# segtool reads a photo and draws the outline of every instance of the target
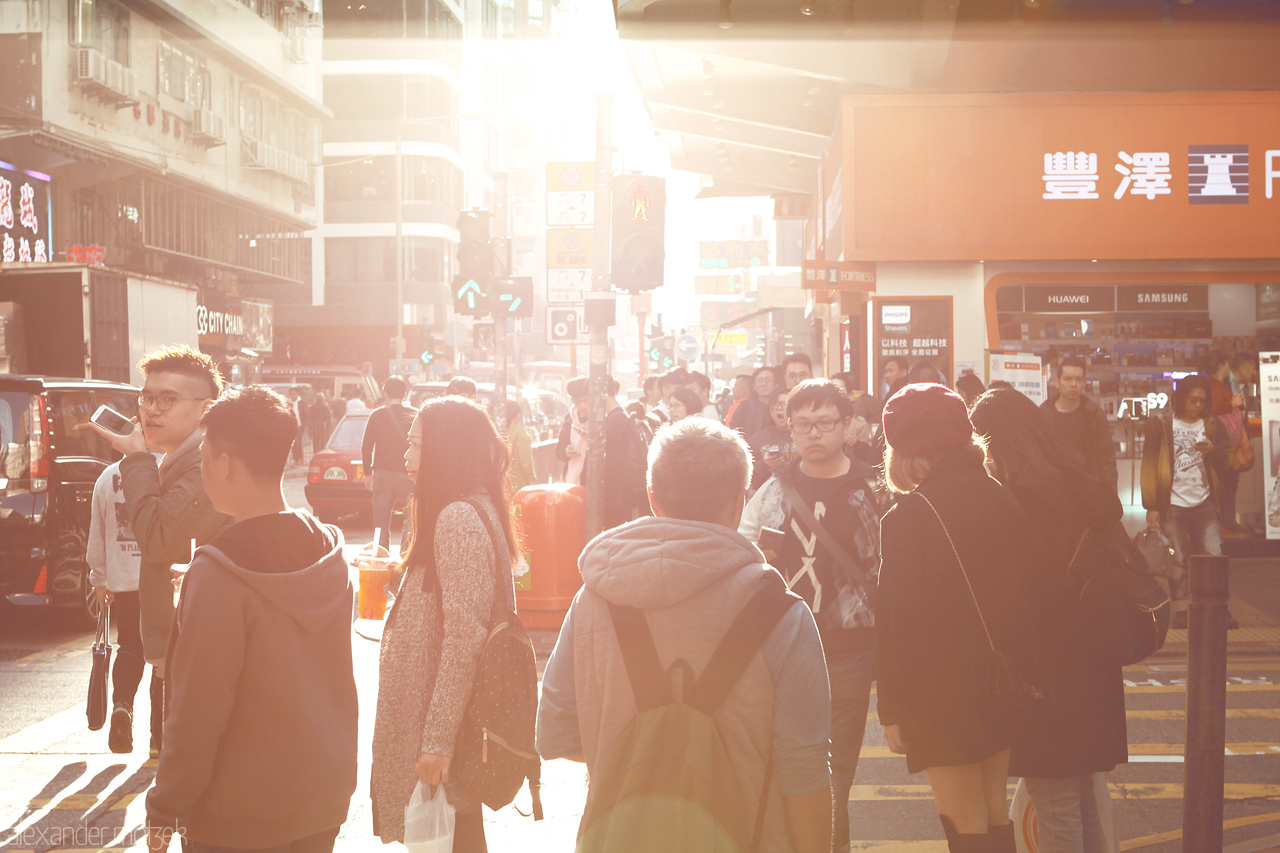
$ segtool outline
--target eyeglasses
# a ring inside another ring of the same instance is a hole
[[[144,410],[153,406],[157,410],[161,412],[168,412],[176,402],[183,401],[200,401],[208,399],[208,397],[188,398],[179,397],[169,394],[164,394],[157,396],[139,395],[138,400],[139,407]]]
[[[809,422],[790,422],[790,429],[793,434],[802,436],[810,434],[815,428],[821,433],[831,433],[841,421],[835,420],[822,419],[811,423]]]

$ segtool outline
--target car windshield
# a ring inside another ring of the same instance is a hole
[[[29,460],[30,419],[29,408],[32,399],[30,395],[24,392],[0,392],[0,478],[7,480],[25,479],[28,475]]]
[[[327,447],[334,449],[343,449],[360,448],[368,418],[364,417],[344,417],[338,424],[330,438]]]

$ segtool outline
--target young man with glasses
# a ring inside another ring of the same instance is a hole
[[[780,571],[790,588],[806,600],[814,614],[825,649],[832,698],[830,762],[836,803],[835,850],[847,850],[850,842],[847,803],[864,734],[871,685],[874,675],[874,615],[871,598],[879,568],[879,510],[873,488],[878,476],[874,468],[847,455],[844,445],[854,418],[853,405],[834,383],[819,378],[800,382],[787,396],[786,411],[797,458],[777,468],[746,506],[738,532],[764,548],[771,564]],[[767,529],[782,531],[782,538],[762,532]]]
[[[223,390],[223,381],[212,358],[187,346],[167,346],[144,357],[137,365],[146,378],[139,399],[138,425],[128,436],[119,436],[90,424],[124,456],[120,464],[127,516],[141,553],[138,585],[141,635],[144,656],[163,680],[167,645],[174,612],[171,565],[189,563],[194,539],[197,546],[208,543],[233,521],[212,506],[201,481],[201,418]],[[132,710],[113,709],[112,727],[132,724]],[[159,755],[160,741],[153,735],[151,745],[152,757]],[[159,463],[152,452],[164,454]]]

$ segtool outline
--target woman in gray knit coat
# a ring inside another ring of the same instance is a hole
[[[373,741],[371,792],[374,831],[384,842],[403,841],[405,808],[417,783],[443,784],[449,803],[457,808],[454,853],[482,853],[486,850],[480,802],[449,779],[449,768],[462,718],[472,692],[479,657],[494,614],[514,605],[512,564],[515,554],[506,477],[509,460],[506,445],[481,407],[457,396],[431,399],[421,409],[411,429],[405,467],[415,483],[414,518],[417,535],[405,559],[401,587],[386,621],[380,652],[379,690]],[[500,542],[492,541],[476,507],[486,515]]]

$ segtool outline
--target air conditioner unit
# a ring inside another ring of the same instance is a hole
[[[306,27],[323,27],[323,16],[321,12],[317,11],[308,11],[303,14],[301,20],[302,25]]]
[[[122,74],[123,68],[119,62],[108,59],[105,63],[105,85],[112,93],[116,93],[120,91],[122,87]]]
[[[192,115],[192,124],[191,137],[194,142],[208,146],[224,144],[226,139],[224,118],[208,109],[202,108],[195,110]]]
[[[140,103],[136,71],[130,68],[122,67],[121,80],[121,86],[118,94],[117,105],[122,106],[131,106]]]
[[[76,83],[94,86],[104,86],[106,81],[105,60],[103,54],[93,48],[78,48],[76,59]]]

